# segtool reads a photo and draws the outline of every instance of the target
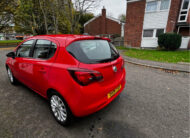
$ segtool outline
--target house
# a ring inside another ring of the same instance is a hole
[[[146,48],[154,48],[158,46],[157,40],[159,35],[166,32],[175,32],[182,35],[182,43],[180,48],[184,48],[185,49],[189,47],[190,49],[190,0],[127,0],[127,13],[126,17],[125,34],[124,40],[125,42],[125,46],[133,47]]]
[[[124,23],[120,22],[119,20],[112,17],[106,15],[106,10],[104,7],[102,10],[102,14],[97,16],[96,16],[84,24],[84,33],[88,33],[88,34],[96,36],[96,35],[99,36],[104,36],[111,37],[113,35],[119,36],[123,37],[124,35]]]

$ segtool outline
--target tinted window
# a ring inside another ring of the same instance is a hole
[[[30,40],[25,42],[21,45],[20,45],[16,53],[16,56],[19,57],[29,57],[29,55],[32,45],[34,41],[35,40]]]
[[[37,40],[34,50],[33,57],[36,58],[46,59],[51,58],[54,54],[56,50],[57,46],[56,48],[56,44],[50,41],[46,40]]]
[[[120,56],[112,44],[111,46],[108,41],[104,40],[84,40],[82,41],[77,41],[73,43],[69,46],[67,47],[67,51],[74,57],[80,61],[84,63],[101,63],[108,62],[114,60]]]

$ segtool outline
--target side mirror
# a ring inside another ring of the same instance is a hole
[[[9,52],[6,56],[8,57],[15,58],[15,56],[16,56],[14,52]]]

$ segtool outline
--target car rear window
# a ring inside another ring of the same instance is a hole
[[[118,58],[119,56],[118,52],[112,44],[105,40],[80,40],[82,41],[78,41],[74,42],[67,47],[67,51],[74,57],[81,62],[89,64],[98,63],[103,63],[112,61]]]

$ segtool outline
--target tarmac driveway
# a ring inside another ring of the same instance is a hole
[[[126,87],[120,96],[113,101],[112,103],[102,110],[90,116],[76,119],[75,123],[66,128],[59,125],[54,119],[49,110],[47,102],[42,98],[29,89],[22,85],[12,86],[9,82],[4,65],[5,59],[5,54],[11,50],[0,50],[0,138],[9,137],[28,138],[36,137],[34,138],[40,137],[85,138],[146,138],[144,137],[153,138],[185,138],[189,137],[189,86],[190,82],[189,78],[189,74],[183,73],[171,73],[130,64],[125,65],[127,73],[126,79],[127,79]]]

